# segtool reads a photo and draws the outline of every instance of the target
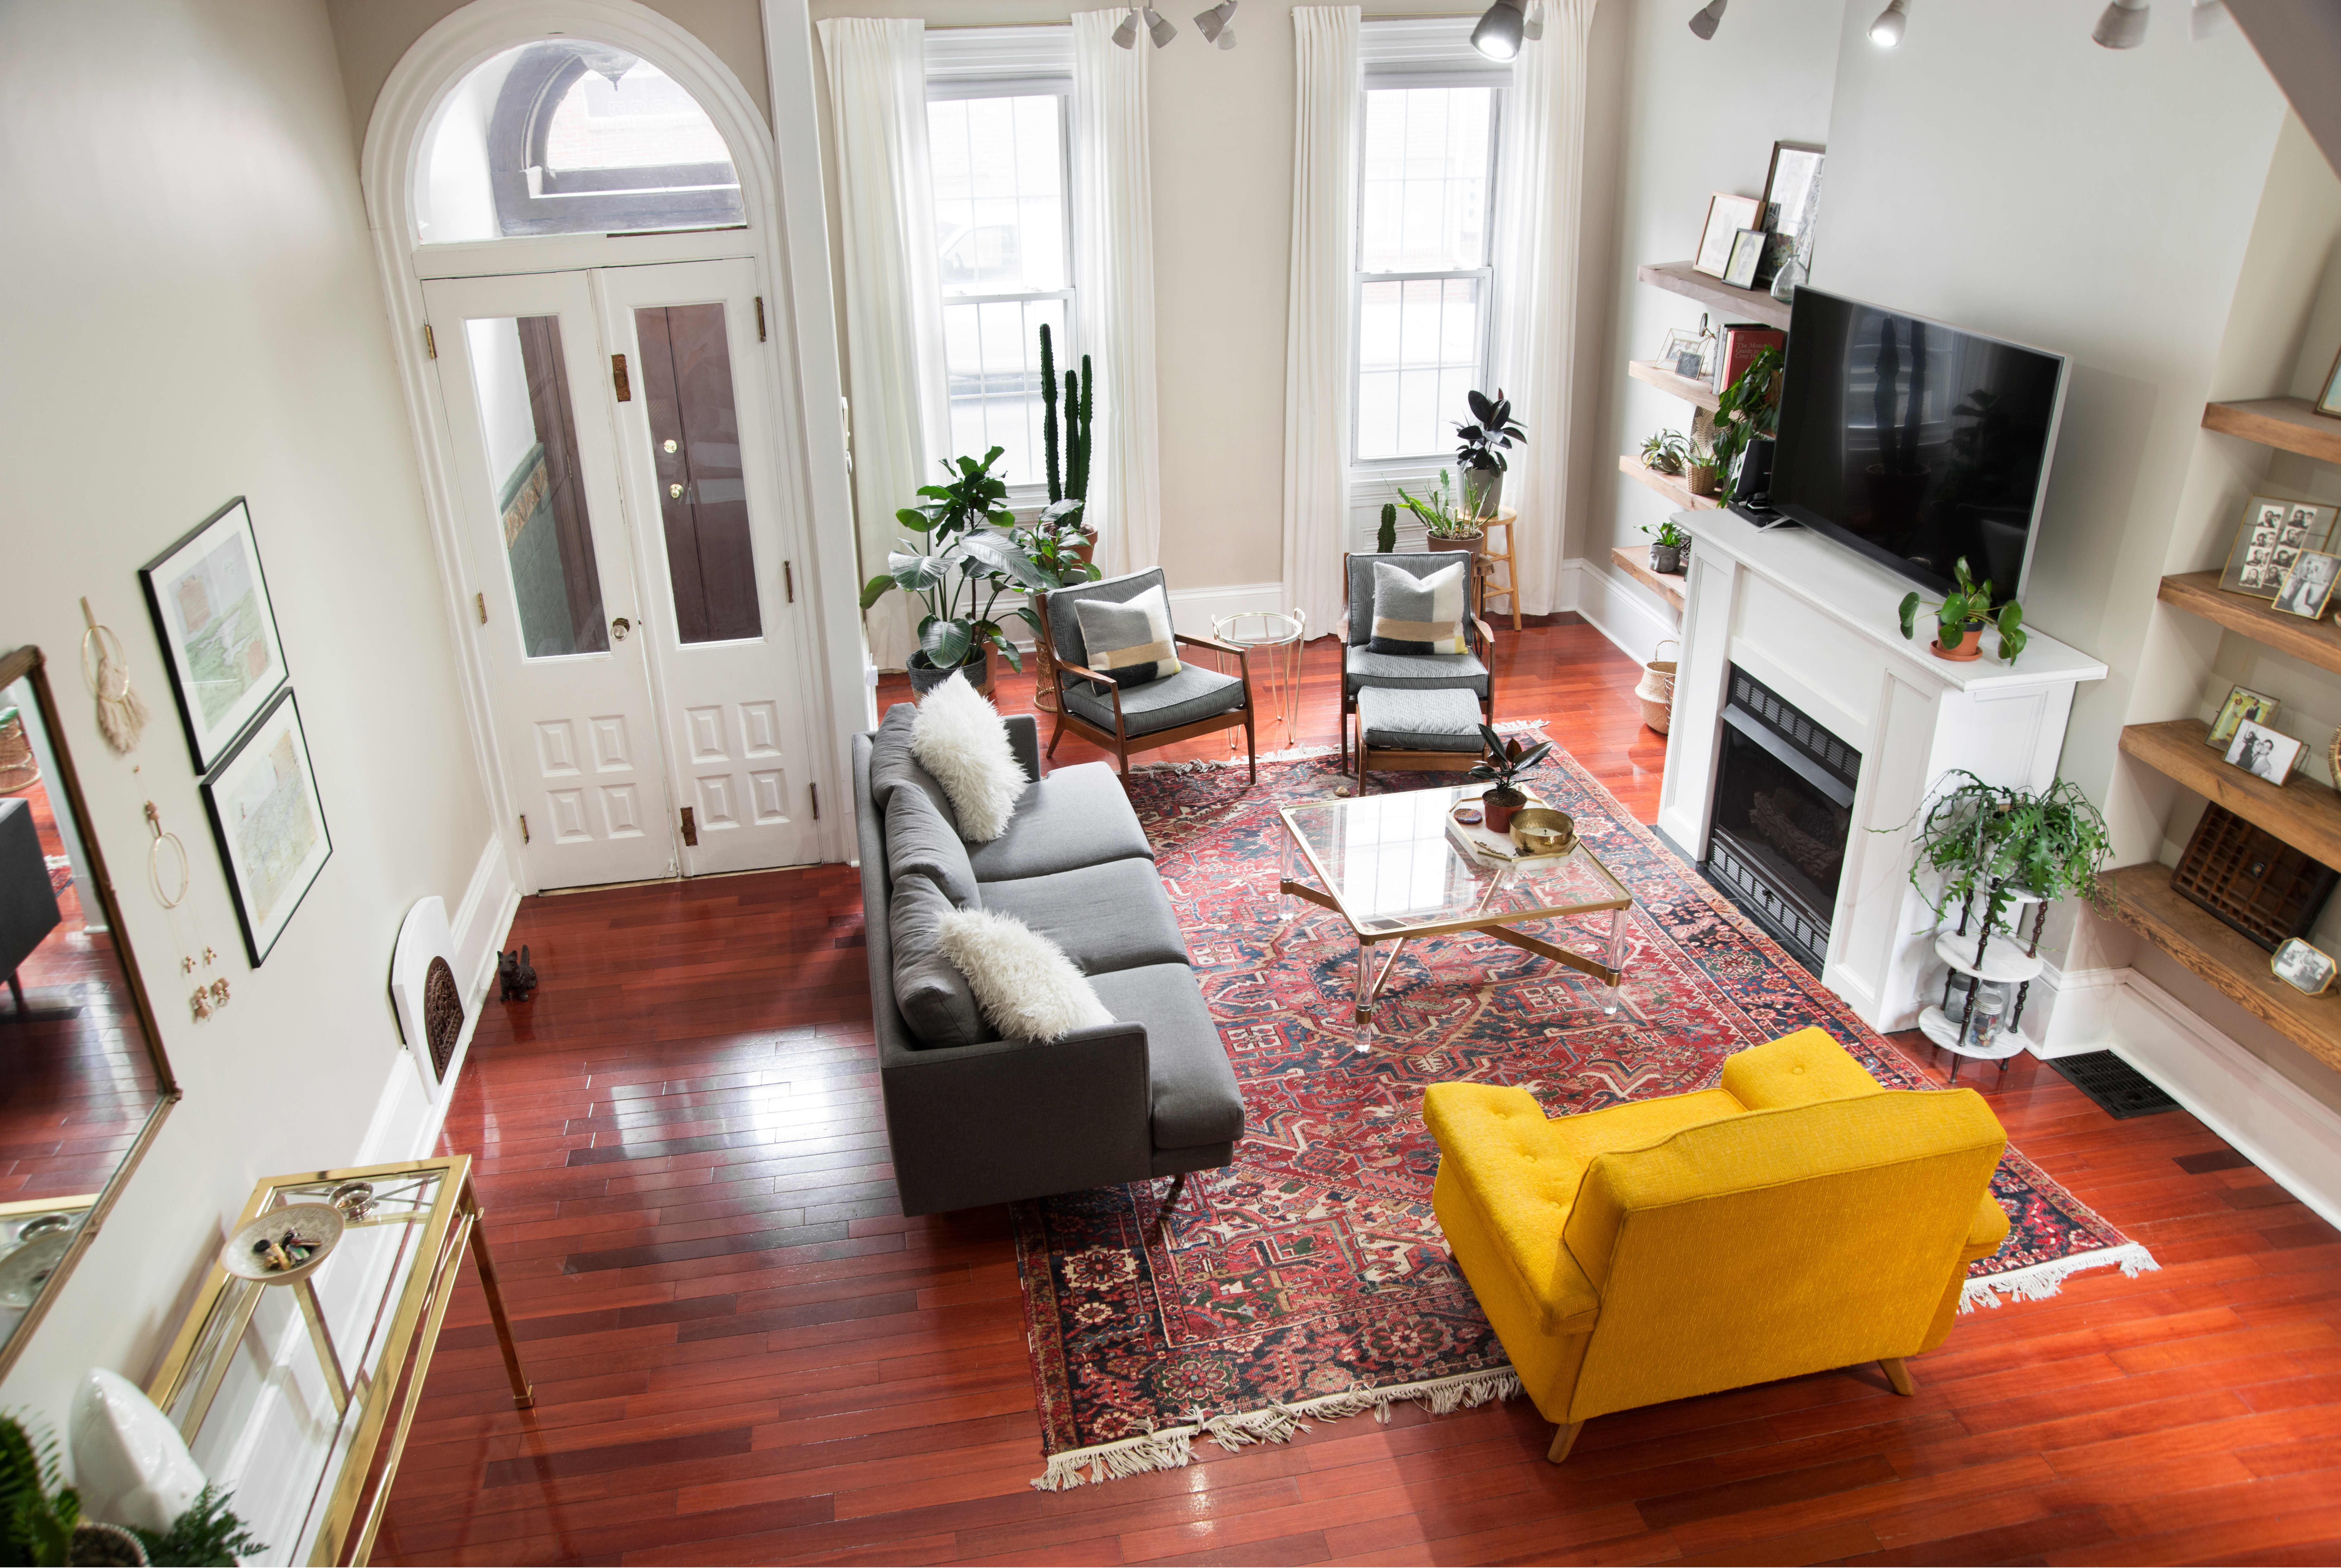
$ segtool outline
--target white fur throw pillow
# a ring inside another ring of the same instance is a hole
[[[911,730],[911,752],[950,798],[963,839],[976,843],[993,841],[1005,831],[1015,805],[1030,780],[1015,758],[998,711],[957,672],[920,700]]]
[[[944,956],[963,974],[985,1017],[1007,1038],[1051,1041],[1077,1029],[1115,1021],[1090,982],[1061,948],[1010,915],[977,909],[954,911],[942,916],[939,943]]]

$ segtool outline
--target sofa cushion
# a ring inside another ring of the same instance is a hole
[[[1377,561],[1373,575],[1373,615],[1370,650],[1379,653],[1410,656],[1435,654],[1462,655],[1466,650],[1461,626],[1466,611],[1467,589],[1465,572],[1469,558],[1467,554],[1442,570],[1422,577]]]
[[[903,787],[913,787],[924,793],[956,833],[961,824],[941,784],[916,759],[911,748],[911,734],[918,710],[914,703],[901,703],[891,708],[872,737],[870,760],[870,796],[882,820],[894,790]]]
[[[1051,1042],[1077,1029],[1100,1027],[1117,1022],[1088,980],[1059,946],[1009,915],[981,909],[951,911],[941,919],[941,943],[943,953],[964,975],[982,1013],[1002,1038]]]
[[[1151,860],[1129,858],[1042,877],[984,883],[981,896],[986,909],[1015,915],[1034,930],[1059,943],[1089,976],[1151,965],[1188,963],[1189,954],[1168,897]]]
[[[1719,1085],[1748,1110],[1786,1107],[1887,1092],[1824,1028],[1808,1027],[1732,1055],[1725,1063]]]
[[[1186,663],[1174,674],[1141,685],[1121,687],[1120,696],[1125,733],[1134,738],[1241,709],[1245,693],[1240,678]],[[1113,694],[1097,694],[1088,682],[1077,682],[1063,693],[1071,711],[1111,734],[1115,727]]]
[[[951,800],[960,836],[971,842],[988,842],[1001,836],[1025,786],[1031,781],[1010,745],[1001,719],[990,701],[956,671],[924,695],[911,727],[911,748],[916,759],[942,787]]]
[[[1486,749],[1479,728],[1484,717],[1475,698],[1468,691],[1457,690],[1369,688],[1358,693],[1359,729],[1366,742],[1371,747],[1478,755]]]
[[[950,1047],[976,1045],[994,1037],[985,1024],[973,994],[961,970],[944,955],[941,947],[942,921],[955,908],[929,877],[914,876],[896,881],[888,913],[892,944],[892,987],[897,1007],[918,1046]]]
[[[1539,1102],[1524,1088],[1476,1083],[1441,1083],[1430,1086],[1423,1097],[1423,1117],[1442,1152],[1441,1180],[1453,1179],[1548,1333],[1576,1332],[1591,1325],[1599,1301],[1559,1238],[1588,1161],[1557,1146]]]
[[[908,877],[925,876],[959,908],[980,907],[981,901],[968,848],[956,830],[920,789],[897,788],[886,808],[886,850],[890,878],[897,887]]]
[[[1345,681],[1351,691],[1366,686],[1398,688],[1467,690],[1485,697],[1489,689],[1486,666],[1473,654],[1400,655],[1377,652],[1367,647],[1352,645],[1344,650]]]
[[[1118,776],[1107,763],[1083,763],[1055,769],[1025,789],[1001,838],[964,849],[979,882],[1037,877],[1130,857],[1152,858],[1152,852]]]
[[[1157,1148],[1176,1148],[1230,1142],[1242,1135],[1244,1120],[1243,1100],[1219,1033],[1187,965],[1150,966],[1095,976],[1091,982],[1101,998],[1118,1019],[1141,1021],[1147,1027],[1153,1142]]]

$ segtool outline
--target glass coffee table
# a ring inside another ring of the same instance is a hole
[[[1566,854],[1499,862],[1483,858],[1462,847],[1447,829],[1450,812],[1459,803],[1478,797],[1480,786],[1334,799],[1280,808],[1286,842],[1280,891],[1341,914],[1360,943],[1354,1019],[1354,1049],[1371,1050],[1374,999],[1410,938],[1478,930],[1589,976],[1603,985],[1602,1010],[1615,1014],[1626,953],[1626,916],[1633,897],[1580,841]],[[1598,938],[1598,957],[1575,951],[1515,928],[1524,923],[1608,913],[1607,934]],[[1377,970],[1373,948],[1385,943],[1390,949]]]

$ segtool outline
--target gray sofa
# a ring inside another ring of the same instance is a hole
[[[1031,782],[1001,839],[972,846],[961,839],[947,796],[909,752],[912,705],[902,704],[853,742],[855,799],[873,1018],[892,1156],[904,1213],[914,1216],[1217,1168],[1229,1163],[1243,1129],[1242,1097],[1204,1001],[1148,842],[1117,775],[1102,762],[1063,767],[1043,775],[1035,720],[1022,716],[1004,719],[1012,748]],[[992,1038],[957,971],[930,948],[933,921],[952,906],[1011,913],[1061,945],[1081,968],[1117,1021],[1045,1043]]]

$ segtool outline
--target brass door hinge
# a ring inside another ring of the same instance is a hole
[[[625,355],[621,353],[612,355],[612,371],[616,402],[623,402],[631,401],[631,389]]]
[[[488,619],[484,605],[484,592],[475,592],[475,608],[479,623],[483,625],[486,624]]]
[[[767,333],[764,303],[762,296],[754,296],[755,313],[758,330],[758,339],[760,342],[767,341]]]
[[[693,809],[689,807],[681,808],[681,827],[683,841],[686,846],[696,847],[698,839]]]
[[[821,817],[817,782],[809,785],[812,819],[818,822]]]
[[[784,582],[787,602],[793,603],[794,595],[793,591],[792,563],[784,561]]]
[[[519,819],[521,829],[523,833],[524,846],[531,842],[531,838],[526,817],[523,813]]]
[[[431,325],[426,323],[423,327],[426,349],[426,357],[433,360],[437,358],[435,341]]]

